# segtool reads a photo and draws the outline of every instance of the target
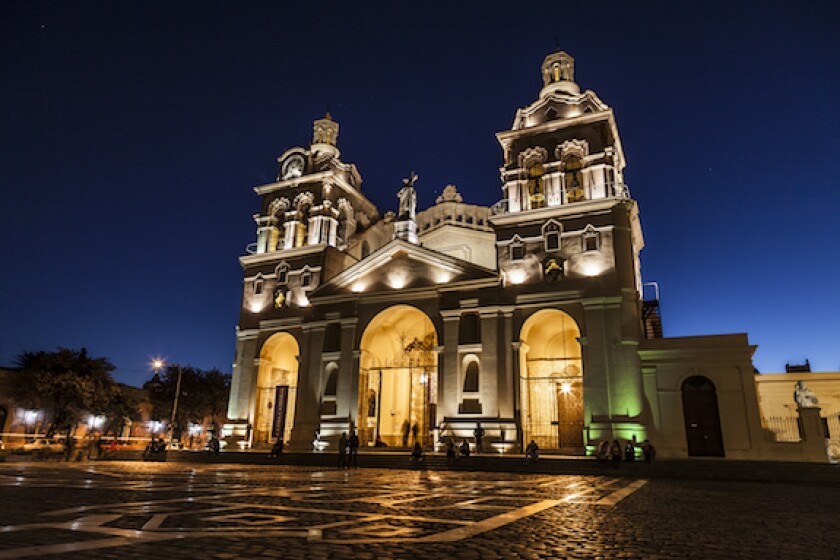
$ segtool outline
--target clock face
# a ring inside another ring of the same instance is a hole
[[[282,178],[287,179],[299,177],[303,174],[304,166],[304,160],[302,156],[298,154],[295,154],[286,159],[282,167]]]

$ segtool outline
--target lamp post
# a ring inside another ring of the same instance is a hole
[[[171,416],[169,430],[170,428],[170,447],[174,439],[175,431],[175,423],[181,389],[182,375],[182,369],[180,365],[176,365],[178,371],[178,375]],[[152,363],[154,369],[157,372],[165,366],[165,362],[161,359],[155,359]]]

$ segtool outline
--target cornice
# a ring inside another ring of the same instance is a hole
[[[496,133],[497,139],[501,142],[514,140],[523,137],[552,132],[565,128],[593,123],[610,119],[613,113],[611,109],[607,109],[591,113],[586,113],[582,115],[568,118],[551,120],[535,126],[523,128],[516,130],[509,130]]]
[[[632,201],[632,199],[621,197],[607,197],[603,198],[536,209],[493,215],[489,219],[494,226],[523,225],[533,222],[538,223],[551,218],[573,218],[589,216],[600,210],[608,210],[619,204]]]
[[[278,262],[291,258],[310,255],[324,251],[329,245],[323,243],[315,245],[308,245],[301,247],[288,248],[270,252],[239,256],[240,265],[244,268],[245,266],[265,263],[274,261]]]
[[[293,188],[312,183],[318,182],[328,178],[335,173],[334,171],[328,170],[293,178],[283,180],[253,187],[254,192],[259,195],[263,195],[288,188]]]

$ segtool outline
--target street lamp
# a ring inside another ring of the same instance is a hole
[[[170,447],[174,439],[175,429],[175,422],[181,389],[182,375],[182,369],[180,365],[176,365],[178,371],[178,375],[170,422]],[[152,361],[152,368],[158,373],[165,365],[164,360],[157,358]]]

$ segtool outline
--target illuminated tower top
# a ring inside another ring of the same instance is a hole
[[[571,95],[576,95],[580,93],[580,89],[574,80],[574,58],[564,51],[557,51],[546,56],[541,67],[543,82],[544,85],[540,93],[541,98],[555,92],[563,93]]]
[[[339,129],[339,124],[333,120],[331,115],[328,111],[323,119],[315,120],[313,124],[313,138],[310,151],[324,153],[337,158],[341,155],[336,145]]]

